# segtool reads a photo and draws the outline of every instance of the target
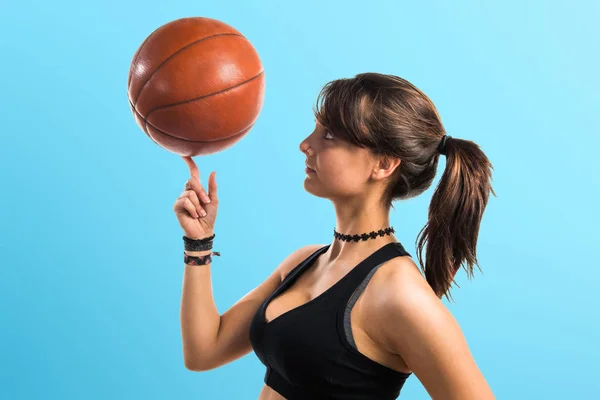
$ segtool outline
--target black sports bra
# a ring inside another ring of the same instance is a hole
[[[279,286],[261,305],[252,319],[250,330],[250,341],[257,356],[266,367],[264,382],[288,400],[351,399],[389,400],[397,398],[404,383],[411,374],[396,371],[373,360],[358,351],[353,339],[350,324],[350,311],[371,277],[382,264],[397,256],[410,256],[399,242],[392,242],[383,246],[371,254],[331,287],[314,299],[286,312],[267,324],[265,317],[265,311],[269,302],[289,288],[300,275],[310,268],[316,258],[331,246],[326,245],[313,253],[290,272]]]

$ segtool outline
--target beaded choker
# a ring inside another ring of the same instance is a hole
[[[373,231],[369,233],[364,233],[360,235],[347,235],[337,232],[334,227],[334,237],[340,240],[349,242],[352,241],[357,242],[361,240],[365,241],[369,239],[374,239],[379,236],[389,235],[395,232],[393,227],[391,226],[385,229],[381,229],[377,232]]]

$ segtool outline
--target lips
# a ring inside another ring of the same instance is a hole
[[[311,169],[309,170],[315,171],[315,169],[310,167],[309,165],[305,163],[306,168]]]

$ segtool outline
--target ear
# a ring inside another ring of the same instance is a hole
[[[389,178],[399,166],[401,162],[399,158],[386,155],[378,156],[378,160],[373,171],[373,179],[379,180]]]

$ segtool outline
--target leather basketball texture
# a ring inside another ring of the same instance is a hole
[[[179,155],[191,156],[214,153],[225,149],[236,143],[250,131],[257,119],[263,105],[265,86],[263,66],[253,45],[236,29],[218,20],[200,17],[177,19],[160,27],[150,34],[137,50],[131,63],[128,82],[128,95],[131,109],[137,124],[158,145]]]

